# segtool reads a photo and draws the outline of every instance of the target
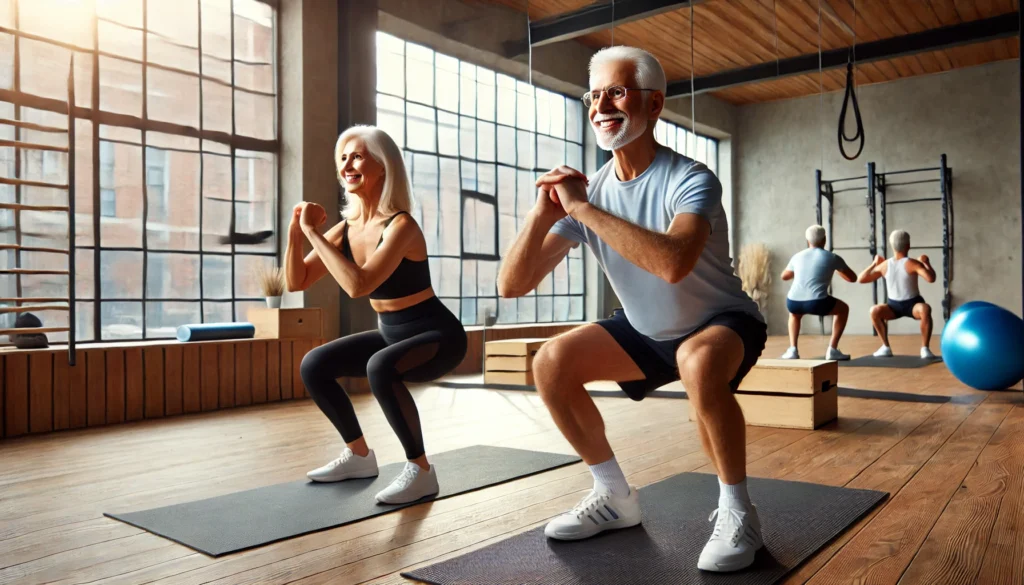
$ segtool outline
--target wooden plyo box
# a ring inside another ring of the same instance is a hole
[[[834,361],[761,359],[751,370],[741,383],[735,395],[743,412],[747,425],[804,429],[814,429],[837,418],[838,414],[837,388],[838,382],[838,363]],[[690,420],[695,420],[695,413],[691,402],[690,411]]]
[[[485,343],[485,365],[484,380],[485,384],[533,385],[532,364],[534,356],[539,348],[548,340],[545,338],[526,338],[522,339],[496,340]]]
[[[268,339],[297,339],[314,338],[318,339],[322,337],[322,312],[319,307],[309,308],[299,308],[277,309],[261,307],[254,307],[248,311],[248,319],[255,327],[255,338]]]

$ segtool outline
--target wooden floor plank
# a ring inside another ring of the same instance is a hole
[[[982,566],[975,584],[980,585],[991,583],[1024,583],[1024,429],[1024,407],[1017,405],[1012,414],[1012,427],[1007,429],[1007,433],[993,449],[992,457],[998,458],[1005,478],[1003,488],[1004,494],[1000,502],[996,519],[988,538]]]
[[[955,585],[973,582],[980,571],[987,548],[991,548],[989,538],[1001,504],[1014,475],[1024,468],[1024,408],[1017,407],[1003,422],[979,456],[977,463],[954,494],[900,581],[901,584]],[[1001,579],[984,579],[979,583],[1005,583],[1007,574]],[[1011,559],[1014,554],[1011,550],[995,552],[999,557],[1008,552]]]
[[[897,582],[939,516],[973,465],[977,457],[1009,411],[1010,406],[981,404],[967,419],[903,489],[888,501],[882,510],[807,583],[812,584],[851,581],[868,584],[891,584]]]

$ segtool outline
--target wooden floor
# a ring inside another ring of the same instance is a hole
[[[295,479],[338,454],[341,441],[310,400],[15,439],[0,444],[0,583],[181,584],[312,583],[402,584],[401,570],[455,556],[537,526],[573,505],[593,482],[584,464],[577,464],[532,477],[216,559],[103,516],[102,512],[135,510],[203,498]],[[840,420],[816,432],[747,427],[749,475],[889,491],[889,500],[794,572],[784,583],[1024,584],[1024,392],[982,393],[984,401],[969,403],[916,403],[840,397]],[[570,452],[538,398],[530,393],[447,389],[429,386],[415,389],[430,451],[439,452],[474,443]],[[684,400],[599,398],[610,438],[630,482],[643,486],[684,471],[713,471],[702,452]],[[942,395],[976,393],[958,383],[941,364],[913,370],[840,368],[840,386]],[[371,395],[354,398],[366,434],[382,463],[400,460],[403,452]],[[847,339],[843,349],[860,356],[876,349],[875,338]],[[820,337],[803,338],[801,352],[808,357],[825,344]],[[894,339],[896,353],[917,353],[914,338]],[[787,346],[785,339],[772,338],[764,356],[773,358]]]

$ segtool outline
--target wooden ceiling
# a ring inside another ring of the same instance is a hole
[[[819,48],[819,0],[708,0],[694,6],[693,74],[699,76],[817,52]],[[880,40],[1018,11],[1019,0],[855,0],[843,0],[821,0],[820,36],[821,50],[851,47],[854,31],[857,43]],[[660,60],[670,81],[691,77],[690,8],[684,8],[583,36],[576,40],[594,48],[608,46],[613,42],[646,48]],[[876,83],[1019,57],[1019,41],[1015,37],[859,65],[856,70],[857,84]],[[820,88],[827,92],[845,88],[845,69],[735,86],[712,93],[733,104],[747,104],[817,94]],[[587,0],[490,0],[525,12],[527,3],[531,21],[563,14],[593,3]]]

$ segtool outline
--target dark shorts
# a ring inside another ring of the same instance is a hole
[[[661,386],[679,379],[676,351],[681,344],[693,335],[711,325],[719,325],[727,327],[738,334],[744,345],[744,358],[730,386],[735,392],[744,377],[756,363],[764,348],[767,338],[767,326],[751,314],[740,312],[729,312],[716,315],[692,333],[672,340],[658,341],[646,336],[634,329],[621,309],[616,309],[610,318],[596,322],[608,332],[633,360],[644,374],[644,380],[617,382],[621,389],[633,400],[640,401],[650,392]]]
[[[808,315],[825,316],[831,314],[836,304],[837,300],[831,296],[824,297],[826,298],[806,301],[801,301],[791,300],[787,298],[786,305],[789,312],[795,315]]]
[[[901,301],[893,300],[888,300],[887,305],[893,312],[897,318],[909,317],[913,318],[913,309],[916,304],[925,302],[925,300],[919,295],[910,299]]]

